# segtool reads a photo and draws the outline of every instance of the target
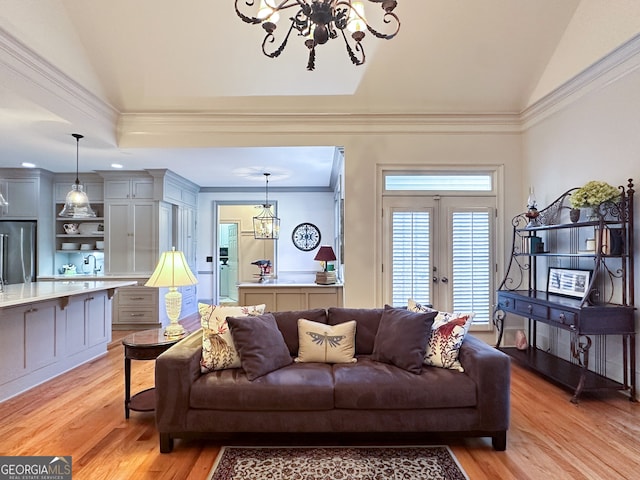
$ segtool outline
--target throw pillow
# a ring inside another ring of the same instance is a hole
[[[428,342],[424,359],[425,364],[438,367],[457,370],[463,373],[464,369],[458,360],[459,350],[470,327],[475,313],[464,313],[466,314],[440,312],[433,323],[431,335]]]
[[[407,303],[407,309],[414,312],[422,312],[426,313],[435,311],[437,312],[438,311],[428,306],[423,305],[410,298]]]
[[[428,338],[432,323],[437,312],[421,313],[412,312],[406,309],[401,309],[385,306],[377,333],[375,338],[372,359],[378,361],[395,365],[412,373],[419,374],[422,368]]]
[[[259,316],[230,317],[227,319],[233,339],[240,357],[242,367],[247,377],[251,381],[270,372],[291,364],[293,361],[283,336],[278,328],[275,318],[270,312]]]
[[[203,342],[202,355],[200,364],[202,373],[230,368],[239,368],[241,363],[226,320],[228,316],[240,317],[238,316],[259,315],[263,313],[267,305],[245,306],[219,306],[199,303],[198,307],[201,318],[201,323],[203,334]]]
[[[331,326],[326,324],[315,322],[305,319],[298,319],[298,328],[299,346],[298,355],[295,359],[296,362],[348,363],[353,363],[357,361],[354,357],[355,353],[355,342],[356,322],[355,320]]]

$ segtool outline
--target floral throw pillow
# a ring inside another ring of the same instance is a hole
[[[432,326],[431,335],[427,344],[424,360],[425,365],[429,365],[444,368],[457,370],[463,372],[464,370],[458,359],[459,353],[459,349],[463,342],[464,338],[468,332],[475,313],[457,313],[439,312],[436,317]],[[416,312],[433,312],[434,309],[424,306],[416,302],[412,299],[409,299],[407,309]]]
[[[202,373],[207,373],[216,370],[241,367],[241,361],[231,335],[227,321],[227,317],[257,316],[263,314],[266,307],[265,304],[253,306],[221,306],[199,303],[198,306],[203,334],[203,342],[202,355],[200,363]]]
[[[449,369],[453,369],[464,373],[464,369],[458,360],[459,350],[469,329],[475,313],[453,313],[440,312],[436,317],[433,324],[430,338],[427,344],[424,360],[425,365],[429,365]]]

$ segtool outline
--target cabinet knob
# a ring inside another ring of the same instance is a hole
[[[562,312],[559,316],[560,321],[563,323],[565,322],[566,318],[565,314],[563,313]]]
[[[530,313],[533,309],[533,307],[530,303],[527,307],[527,309]]]

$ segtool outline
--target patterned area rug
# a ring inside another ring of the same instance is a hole
[[[209,475],[208,480],[401,480],[468,480],[466,473],[462,470],[450,449],[445,446],[429,447],[249,447],[223,447]]]

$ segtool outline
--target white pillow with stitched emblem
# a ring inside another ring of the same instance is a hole
[[[200,363],[202,373],[207,373],[216,370],[241,367],[240,358],[233,341],[227,321],[227,317],[236,317],[262,315],[266,308],[265,304],[253,306],[221,306],[199,303],[198,305],[203,333],[203,342],[202,355]]]
[[[439,312],[435,319],[432,326],[431,335],[428,341],[424,359],[424,364],[448,369],[453,369],[464,373],[464,369],[458,359],[459,355],[459,350],[469,329],[475,315],[475,313],[457,313]],[[433,309],[423,306],[411,299],[408,299],[408,310],[418,312],[424,312],[435,311]]]
[[[298,319],[299,350],[295,362],[349,363],[355,363],[355,338],[356,324],[355,320],[333,325],[329,325],[304,319]]]

